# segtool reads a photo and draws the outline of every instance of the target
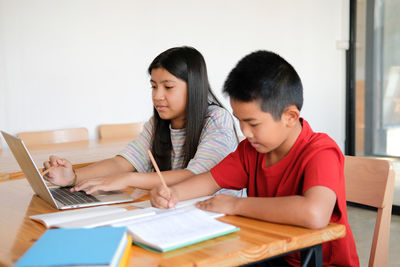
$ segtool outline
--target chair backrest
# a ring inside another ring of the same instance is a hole
[[[87,128],[71,128],[69,129],[65,129],[45,131],[27,132],[20,132],[17,136],[23,140],[25,144],[29,147],[44,145],[53,144],[66,143],[82,141],[86,141],[89,139],[88,132]]]
[[[137,122],[137,123],[115,124],[104,124],[99,126],[98,129],[99,139],[135,139],[142,130],[143,128],[143,122]]]
[[[345,156],[345,174],[346,196],[347,201],[377,208],[377,215],[370,253],[369,264],[370,267],[387,266],[390,231],[391,214],[394,190],[394,172],[390,161],[378,159],[350,156]]]

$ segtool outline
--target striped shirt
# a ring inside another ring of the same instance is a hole
[[[200,138],[198,147],[194,158],[190,160],[186,169],[195,174],[199,174],[208,171],[230,153],[234,151],[238,143],[236,137],[233,126],[233,121],[231,116],[228,111],[215,105],[209,105],[208,112],[206,119]],[[139,172],[146,172],[153,171],[152,164],[147,152],[151,147],[151,142],[153,131],[153,118],[152,118],[144,124],[143,130],[136,139],[130,142],[124,150],[118,154],[128,160],[135,168]],[[182,169],[184,157],[183,152],[186,130],[184,129],[172,129],[170,125],[172,149],[171,154],[171,164],[172,170]]]
[[[200,174],[208,171],[218,163],[225,157],[236,149],[238,143],[233,125],[233,119],[229,112],[223,108],[215,105],[210,105],[208,109],[204,126],[200,136],[199,144],[194,157],[190,160],[186,169],[190,171],[194,174]],[[124,150],[118,154],[123,157],[131,163],[138,172],[148,172],[153,171],[152,163],[147,153],[151,146],[151,142],[153,131],[153,118],[152,118],[144,124],[143,130],[136,139],[130,142]],[[170,125],[172,149],[171,154],[171,166],[172,170],[183,169],[183,159],[184,161],[183,149],[186,131],[185,129],[172,129]],[[234,195],[242,195],[240,194],[234,193]]]

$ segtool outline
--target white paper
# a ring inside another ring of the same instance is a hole
[[[97,207],[87,208],[65,211],[61,211],[50,213],[35,215],[30,216],[30,218],[44,224],[48,228],[49,228],[55,225],[72,221],[85,219],[90,218],[96,216],[100,216],[108,214],[113,214],[126,211],[126,209],[118,207],[106,206],[101,206]]]
[[[140,219],[124,224],[128,227],[128,231],[132,236],[135,241],[160,250],[164,250],[169,248],[178,246],[198,240],[213,236],[236,229],[236,227],[219,221],[214,219],[204,212],[202,210],[190,208],[182,208],[153,216]]]
[[[66,228],[89,228],[103,226],[123,222],[128,220],[131,221],[135,219],[153,215],[157,214],[154,211],[146,209],[137,209],[135,210],[124,210],[124,212],[115,213],[113,214],[109,214],[78,220],[63,223],[54,225],[55,227]]]

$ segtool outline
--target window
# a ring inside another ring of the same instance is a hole
[[[355,76],[356,80],[355,97],[355,155],[400,157],[400,15],[400,0],[365,0],[357,2],[357,20],[355,54],[356,61]]]
[[[350,6],[351,28],[349,33],[355,33],[355,39],[351,39],[350,50],[348,54],[347,64],[348,82],[346,105],[346,154],[362,156],[388,157],[393,159],[393,165],[396,175],[393,212],[400,215],[400,14],[400,0],[350,0]],[[355,81],[352,85],[351,81]]]

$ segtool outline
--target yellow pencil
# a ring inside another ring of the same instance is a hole
[[[169,189],[162,175],[154,158],[150,150],[147,151],[147,152],[157,173],[160,178],[161,181],[164,187],[169,191]]]
[[[54,168],[56,167],[54,166],[51,167],[47,169],[41,173],[42,175],[43,176],[48,173],[48,172]]]

